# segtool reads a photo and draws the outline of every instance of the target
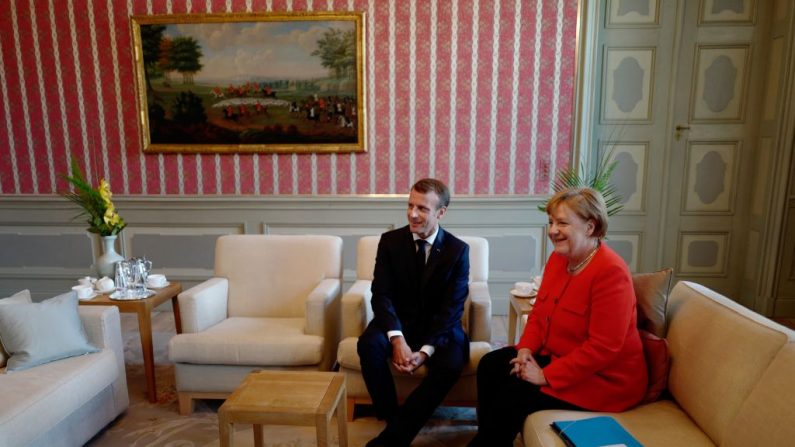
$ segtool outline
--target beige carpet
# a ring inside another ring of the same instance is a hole
[[[166,349],[169,340],[174,334],[171,312],[161,312],[153,318],[158,403],[149,403],[145,396],[145,381],[137,323],[132,315],[122,314],[122,324],[130,405],[129,409],[86,445],[96,447],[104,446],[169,447],[199,447],[219,445],[218,437],[217,410],[222,401],[199,401],[192,417],[179,416],[175,390],[173,365],[169,364]],[[465,446],[477,431],[474,408],[440,408],[411,445],[420,447]],[[264,430],[265,445],[269,447],[310,447],[316,445],[314,427],[266,426]],[[362,446],[381,431],[384,425],[373,417],[365,416],[348,423],[348,445],[352,447]],[[253,446],[253,433],[250,425],[235,426],[235,446]],[[338,445],[338,438],[335,431],[331,445]]]

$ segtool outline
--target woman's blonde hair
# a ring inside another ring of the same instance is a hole
[[[547,202],[545,211],[549,214],[561,204],[565,204],[577,215],[586,221],[590,220],[594,222],[594,230],[592,236],[602,239],[606,236],[608,225],[608,217],[606,204],[602,194],[592,188],[584,187],[577,188],[569,188],[562,190],[557,193]]]

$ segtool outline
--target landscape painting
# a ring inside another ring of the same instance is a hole
[[[330,13],[228,14],[138,16],[131,17],[135,57],[138,108],[144,152],[348,152],[365,150],[365,117],[363,91],[363,12]]]

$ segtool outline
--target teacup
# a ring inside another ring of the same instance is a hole
[[[108,277],[104,277],[97,280],[96,285],[97,290],[101,292],[107,292],[113,290],[115,285],[113,280]]]
[[[97,279],[89,276],[86,276],[77,280],[80,285],[89,286],[93,286],[96,280]]]
[[[147,286],[156,288],[160,287],[164,287],[167,283],[165,275],[161,274],[149,274],[147,280]]]
[[[84,285],[79,285],[71,287],[76,292],[78,299],[87,299],[92,296],[94,291],[93,286],[89,285]]]
[[[516,282],[514,285],[514,291],[516,295],[524,296],[528,296],[534,291],[534,287],[533,283],[527,282]]]

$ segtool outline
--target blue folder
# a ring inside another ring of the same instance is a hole
[[[568,421],[556,421],[551,424],[552,427],[569,447],[596,447],[624,445],[628,447],[642,447],[642,445],[612,417],[608,416],[600,416],[580,420]]]

